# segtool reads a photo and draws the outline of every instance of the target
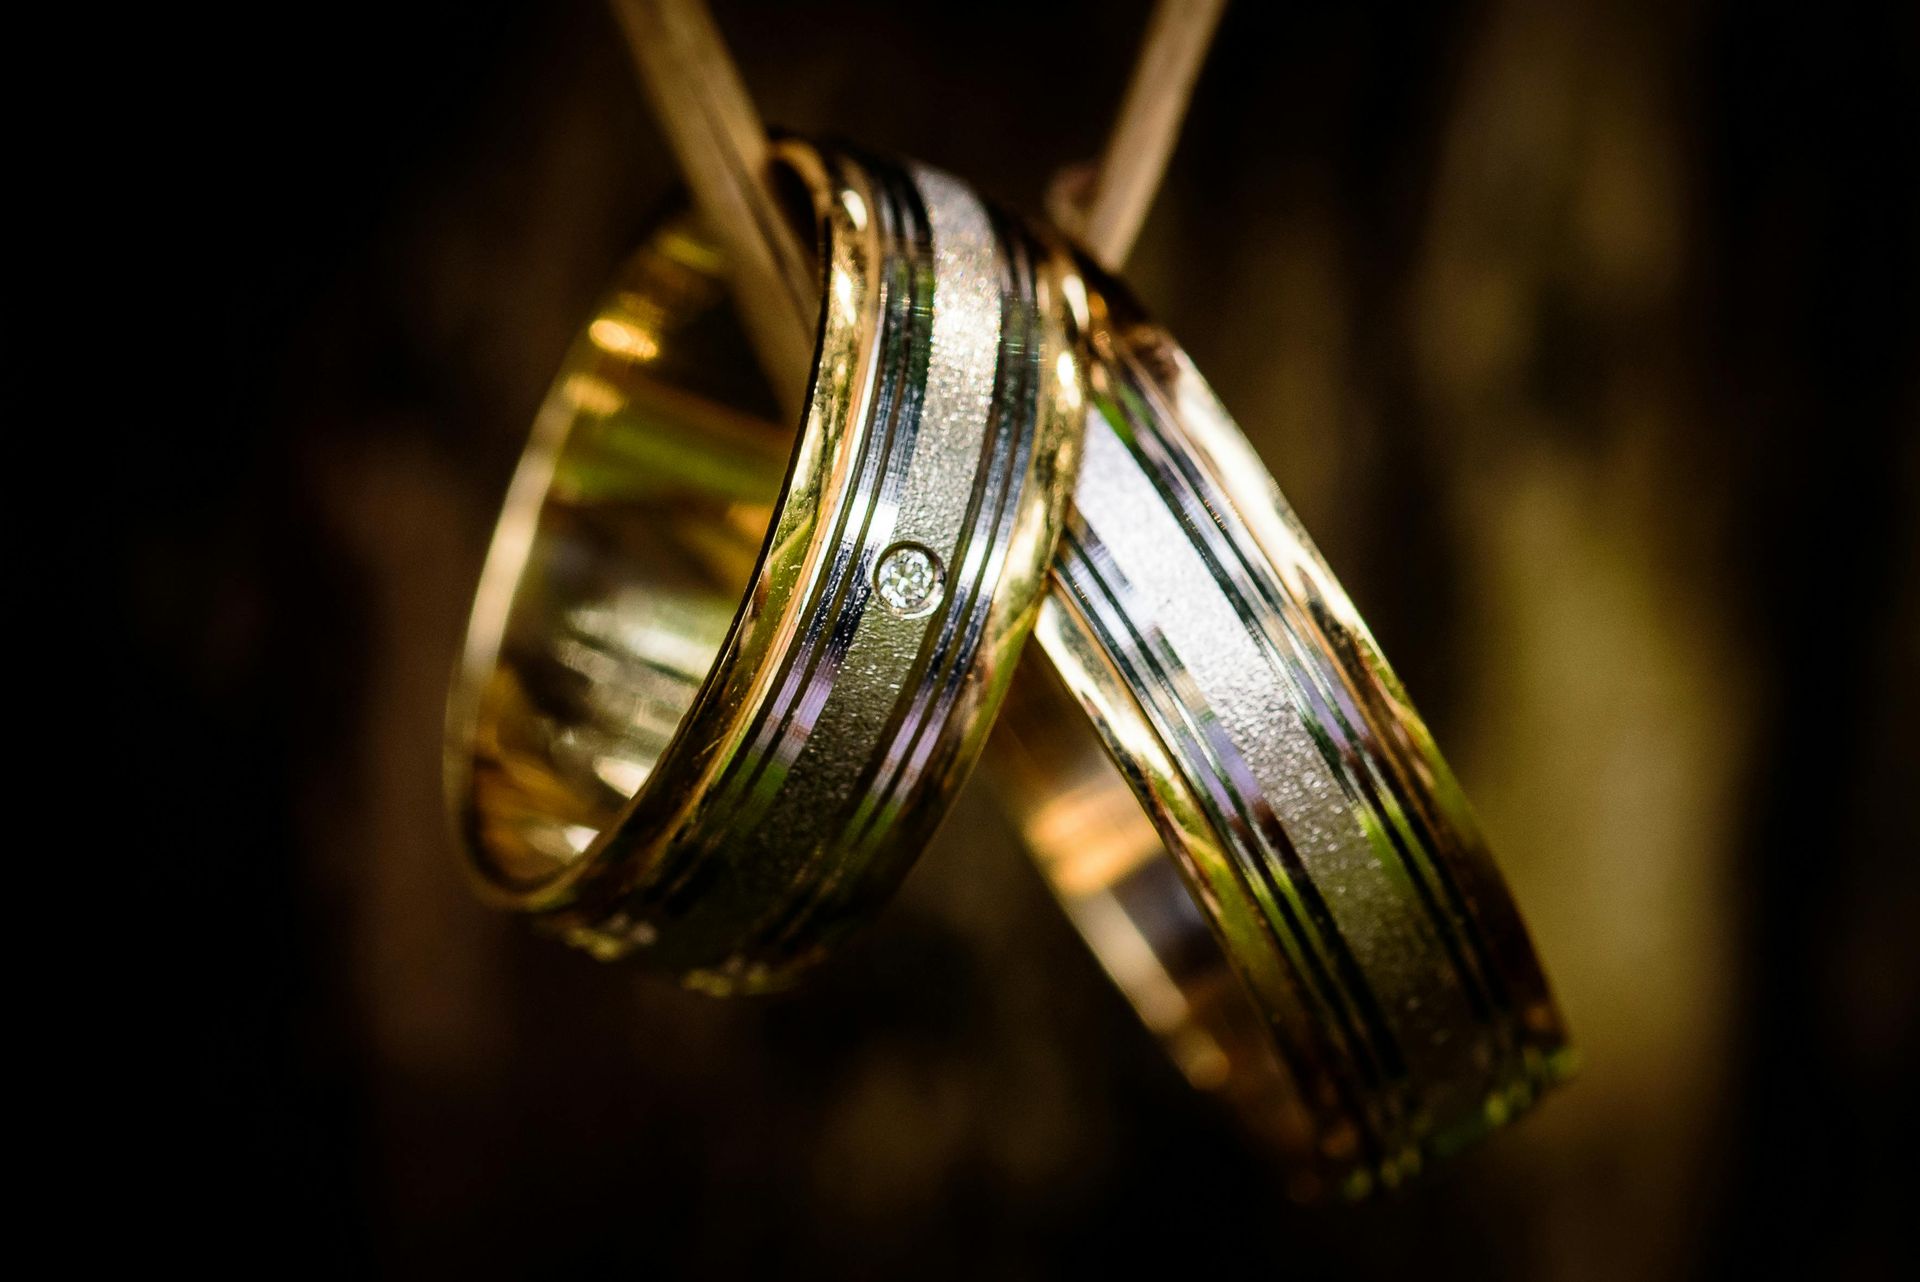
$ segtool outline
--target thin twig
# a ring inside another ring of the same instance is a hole
[[[766,134],[703,0],[612,0],[649,98],[698,204],[738,266],[732,281],[748,334],[777,390],[797,402],[810,368],[818,286],[809,255],[783,218],[770,184]],[[1158,0],[1115,124],[1096,171],[1082,175],[1077,194],[1062,185],[1054,211],[1102,266],[1116,270],[1133,247],[1161,181],[1226,0]]]
[[[1134,246],[1164,174],[1199,73],[1227,0],[1158,0],[1141,51],[1077,228],[1082,245],[1103,267],[1116,271]]]
[[[810,254],[785,220],[771,183],[767,135],[703,0],[613,0],[612,5],[627,38],[640,78],[698,207],[736,266],[730,277],[747,334],[776,392],[790,409],[799,407],[811,368],[813,335],[818,309],[817,282]]]

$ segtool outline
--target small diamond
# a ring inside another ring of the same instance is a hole
[[[875,587],[882,601],[897,615],[913,617],[929,612],[938,602],[942,585],[942,570],[938,559],[928,550],[916,544],[904,543],[895,546],[882,557],[875,571]]]

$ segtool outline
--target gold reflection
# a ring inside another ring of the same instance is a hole
[[[567,379],[564,394],[581,413],[602,416],[613,415],[625,405],[625,394],[605,380],[590,374],[576,374]]]
[[[602,316],[591,323],[588,329],[589,336],[600,348],[614,355],[637,361],[649,361],[658,356],[660,348],[657,337],[628,320],[609,316]]]
[[[498,665],[478,693],[472,789],[482,841],[517,878],[576,863],[647,779],[707,677],[745,589],[785,474],[792,430],[674,384],[654,372],[673,365],[677,344],[742,354],[722,386],[750,390],[760,386],[711,272],[721,264],[679,225],[669,225],[630,260],[568,360],[524,466],[529,498],[510,505],[502,524],[528,525],[500,577],[484,585],[476,618],[498,618]]]
[[[1137,799],[1115,774],[1111,780],[1090,781],[1052,796],[1023,817],[1022,832],[1035,852],[1044,852],[1052,864],[1052,876],[1064,892],[1073,895],[1088,894],[1124,878],[1143,862],[1164,854],[1158,837],[1146,821]]]

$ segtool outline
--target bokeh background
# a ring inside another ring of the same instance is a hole
[[[1385,1202],[1300,1212],[1212,1103],[1192,1096],[1059,916],[983,787],[970,787],[885,921],[793,995],[723,1004],[569,952],[469,899],[442,825],[438,773],[442,695],[493,514],[543,385],[606,276],[675,179],[609,13],[591,0],[342,4],[248,11],[176,84],[183,109],[162,197],[196,210],[191,272],[215,320],[197,355],[222,373],[195,429],[126,443],[136,477],[132,675],[167,742],[140,780],[164,850],[142,887],[161,936],[120,996],[152,1057],[115,1159],[150,1172],[137,1206],[199,1253],[351,1274],[881,1278],[1279,1275],[1455,1278],[1908,1277],[1920,924],[1911,805],[1920,780],[1920,382],[1916,378],[1916,26],[1913,6],[1563,0],[1239,4],[1230,9],[1130,277],[1235,410],[1395,660],[1483,814],[1586,1056],[1583,1076],[1521,1125]],[[1032,213],[1056,167],[1097,153],[1147,15],[1145,3],[719,3],[715,11],[768,118],[938,162]]]

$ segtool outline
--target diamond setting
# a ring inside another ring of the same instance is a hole
[[[914,543],[900,543],[891,548],[882,556],[875,569],[874,582],[876,593],[890,611],[901,617],[919,617],[932,611],[940,602],[945,572],[939,560],[929,549]]]

